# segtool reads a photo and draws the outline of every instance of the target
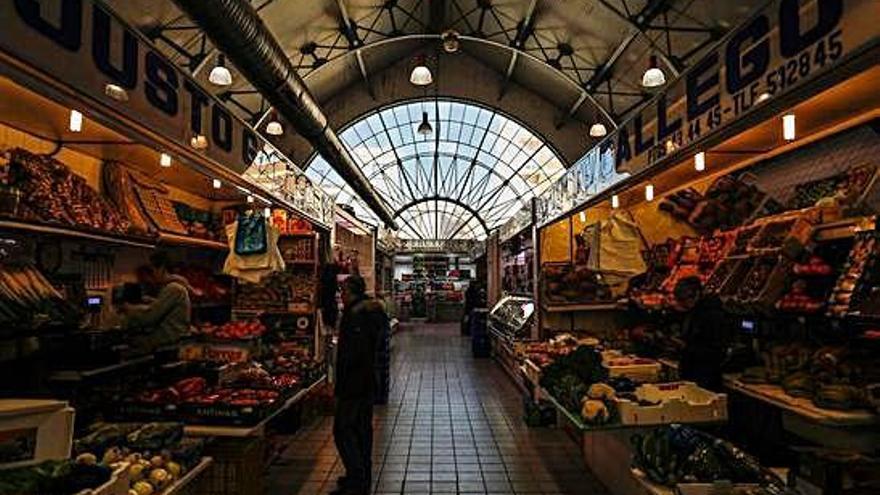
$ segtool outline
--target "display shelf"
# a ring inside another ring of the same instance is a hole
[[[277,407],[272,413],[268,415],[258,423],[251,426],[224,426],[202,425],[186,425],[184,428],[185,435],[199,437],[231,437],[240,438],[258,436],[264,435],[265,426],[273,419],[291,407],[299,402],[311,392],[325,382],[327,377],[324,375],[308,387],[301,390]]]
[[[109,234],[93,233],[60,226],[55,226],[4,219],[0,221],[0,230],[6,230],[27,233],[53,235],[65,237],[73,239],[93,241],[110,244],[147,249],[155,249],[155,243],[148,239],[120,236]]]
[[[543,304],[542,308],[545,312],[552,313],[583,312],[598,311],[608,311],[625,309],[625,305],[620,302],[607,302],[605,303],[587,303],[547,304]]]
[[[877,218],[873,216],[867,216],[865,217],[855,217],[819,225],[814,228],[814,240],[821,242],[828,241],[851,238],[858,232],[867,229],[873,229]]]
[[[228,244],[218,241],[183,235],[168,233],[159,233],[158,240],[160,244],[172,245],[176,246],[196,248],[203,248],[221,251],[228,251]]]
[[[199,463],[187,472],[180,478],[176,480],[158,495],[173,495],[184,492],[188,485],[194,481],[199,477],[206,472],[213,462],[212,457],[203,457]]]
[[[865,409],[846,411],[833,410],[821,408],[812,403],[809,399],[793,397],[789,395],[779,386],[768,384],[749,384],[741,382],[736,375],[726,375],[724,379],[725,384],[729,389],[737,391],[753,398],[783,409],[822,425],[836,426],[840,427],[874,425],[880,423],[880,418],[875,414]]]
[[[53,372],[50,376],[50,380],[72,382],[85,380],[106,374],[120,371],[129,368],[152,362],[154,358],[152,355],[148,355],[123,361],[115,364],[89,370],[61,370]]]

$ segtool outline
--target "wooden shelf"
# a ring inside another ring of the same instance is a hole
[[[617,302],[610,302],[606,303],[595,303],[573,304],[548,304],[542,305],[542,309],[546,312],[551,313],[581,312],[600,311],[611,311],[623,309],[623,306]]]
[[[159,243],[163,244],[195,248],[205,248],[220,251],[228,251],[228,244],[218,241],[183,235],[168,233],[160,233],[159,238]]]
[[[155,249],[155,243],[147,239],[121,236],[111,234],[107,234],[88,232],[61,226],[55,226],[17,221],[13,220],[0,220],[0,230],[5,230],[38,234],[52,235],[66,237],[72,239],[80,239],[124,246],[141,248],[146,249]]]
[[[148,355],[123,361],[119,363],[89,370],[63,370],[54,372],[50,375],[49,380],[70,382],[81,381],[105,374],[114,372],[152,362],[154,358],[152,355]]]
[[[855,217],[819,225],[814,228],[814,240],[819,241],[829,241],[854,237],[857,232],[867,229],[873,228],[875,221],[875,217],[871,216],[865,217]]]
[[[756,399],[788,411],[818,424],[841,427],[874,425],[880,423],[880,417],[872,412],[865,409],[859,409],[847,411],[842,411],[820,408],[808,399],[793,397],[787,394],[781,387],[770,384],[749,384],[741,382],[736,375],[726,375],[724,379],[725,384],[729,389],[734,390]]]
[[[175,481],[158,495],[174,495],[181,492],[192,482],[200,476],[210,467],[213,462],[212,457],[203,457],[199,463],[191,469],[185,473],[182,477]]]

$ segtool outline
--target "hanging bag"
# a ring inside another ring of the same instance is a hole
[[[235,253],[242,256],[261,254],[265,254],[268,248],[266,222],[265,216],[250,213],[239,214],[237,221],[237,228],[235,242]]]

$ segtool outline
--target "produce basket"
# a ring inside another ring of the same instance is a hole
[[[734,272],[739,264],[740,264],[744,261],[741,259],[732,258],[734,259],[725,259],[719,262],[707,279],[704,286],[704,292],[709,295],[719,294],[729,278]]]
[[[241,406],[223,403],[205,404],[187,403],[180,405],[180,414],[186,423],[208,425],[241,426],[253,426],[272,414],[279,407],[280,401],[262,406]]]
[[[741,258],[725,260],[732,263],[732,267],[724,281],[719,287],[716,293],[721,299],[725,303],[733,298],[739,290],[742,283],[753,267],[755,260],[750,258]],[[707,287],[707,292],[713,287]]]
[[[640,383],[653,383],[659,381],[662,367],[660,363],[650,359],[627,356],[619,356],[603,360],[603,366],[607,371],[610,378],[624,377]]]
[[[129,495],[130,479],[129,469],[130,465],[126,462],[121,462],[113,472],[109,480],[105,483],[97,488],[79,491],[76,495]]]
[[[783,256],[762,256],[754,259],[748,275],[743,279],[737,280],[738,290],[733,298],[725,302],[730,310],[735,312],[740,311],[750,313],[759,313],[768,314],[773,312],[776,303],[786,291],[788,279],[794,264],[791,260]]]
[[[761,225],[749,225],[743,227],[738,230],[732,247],[728,254],[730,256],[737,256],[744,255],[748,253],[749,246],[754,237],[758,235],[761,229]]]
[[[792,216],[776,219],[763,224],[760,231],[748,244],[747,251],[751,254],[770,254],[780,252],[791,258],[797,257],[803,250],[812,237],[813,226],[804,213]]]
[[[660,384],[645,384],[638,387],[633,395],[636,400],[631,400],[619,396],[614,398],[621,424],[630,425],[654,425],[676,423],[690,423],[723,421],[727,420],[727,396],[700,388],[694,382],[673,382]],[[654,405],[640,405],[647,402]]]

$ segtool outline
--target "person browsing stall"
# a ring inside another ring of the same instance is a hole
[[[363,495],[370,494],[372,466],[371,458],[372,446],[372,416],[376,386],[375,365],[378,342],[384,326],[388,324],[388,318],[382,303],[366,296],[366,284],[363,278],[357,275],[353,275],[344,280],[342,287],[343,311],[340,323],[335,381],[336,406],[334,420],[334,440],[345,470],[345,475],[339,479],[339,488],[331,493],[337,495]]]
[[[137,332],[132,343],[137,350],[146,353],[151,353],[162,347],[174,344],[188,331],[191,319],[190,287],[185,278],[168,273],[169,261],[164,253],[159,252],[150,257],[150,264],[139,267],[136,274],[139,282],[146,294],[155,294],[155,297],[145,304],[137,305],[127,303],[123,304],[121,310],[124,315],[123,328]]]

